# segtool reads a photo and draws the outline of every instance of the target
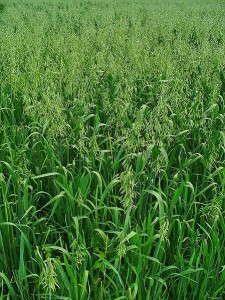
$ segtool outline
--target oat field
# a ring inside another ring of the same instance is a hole
[[[225,1],[219,0],[0,0],[0,300],[7,300],[123,300],[225,300]]]

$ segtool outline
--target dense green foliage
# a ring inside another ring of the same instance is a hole
[[[69,299],[73,300],[166,299],[225,299],[225,114],[225,2],[218,0],[207,1],[193,0],[60,0],[1,0],[0,9],[0,281],[0,299]]]

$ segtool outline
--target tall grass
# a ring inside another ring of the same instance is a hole
[[[224,219],[225,181],[225,34],[225,6],[223,1],[127,0],[77,1],[1,0],[0,9],[0,237],[0,299],[69,299],[73,300],[166,299],[225,299],[225,223]]]

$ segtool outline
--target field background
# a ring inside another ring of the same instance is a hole
[[[0,299],[118,300],[123,299],[167,300],[225,299],[225,222],[224,218],[225,178],[225,2],[218,0],[207,1],[150,0],[80,1],[1,0],[0,5]]]

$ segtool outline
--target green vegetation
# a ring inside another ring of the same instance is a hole
[[[31,299],[112,300],[127,299],[166,300],[225,299],[225,76],[225,5],[223,0],[114,0],[1,0],[0,11],[0,299]]]

